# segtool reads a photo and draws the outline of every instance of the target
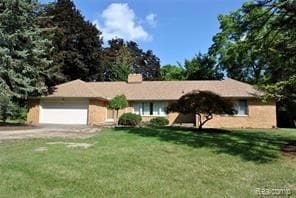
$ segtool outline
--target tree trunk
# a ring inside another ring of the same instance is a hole
[[[202,122],[200,117],[200,120],[199,129],[200,131],[205,123],[206,125],[206,121],[207,122],[213,118],[212,114],[208,114],[210,115],[204,116],[207,118],[203,121]]]
[[[118,119],[119,109],[116,109],[116,116],[115,121],[117,127],[118,125]]]
[[[200,130],[203,129],[203,125],[210,119],[206,119],[205,121],[201,122],[198,129]]]

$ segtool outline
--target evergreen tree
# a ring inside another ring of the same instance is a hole
[[[45,33],[49,29],[40,28],[39,23],[40,6],[36,0],[29,0],[25,1],[21,0],[2,0],[0,3],[0,88],[1,92],[0,95],[13,96],[20,98],[25,98],[29,95],[34,95],[39,94],[47,90],[44,84],[45,80],[48,79],[50,71],[49,66],[51,62],[47,56],[50,50],[51,43],[48,39],[44,38]]]
[[[68,81],[76,79],[81,79],[87,81],[102,80],[103,76],[103,71],[101,62],[102,44],[101,32],[90,22],[85,20],[84,18],[71,0],[59,0],[56,2],[49,5],[46,11],[46,15],[51,19],[44,22],[47,27],[57,26],[54,42],[55,52],[53,56],[54,62],[60,69],[64,76],[64,81]],[[56,84],[60,82],[55,82]]]

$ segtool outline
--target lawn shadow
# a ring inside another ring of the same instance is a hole
[[[213,152],[220,153],[224,153],[235,156],[238,156],[247,161],[252,161],[258,163],[267,163],[273,161],[279,157],[281,147],[292,139],[272,133],[268,134],[264,132],[251,132],[245,131],[233,132],[221,129],[206,129],[199,131],[197,129],[177,127],[167,127],[165,128],[118,128],[114,130],[124,131],[144,137],[152,137],[164,141],[171,142],[177,144],[182,144],[197,148],[207,147],[213,149]]]

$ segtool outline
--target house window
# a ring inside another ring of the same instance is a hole
[[[146,116],[166,116],[166,112],[165,112],[167,104],[166,102],[135,102],[133,105],[134,109],[134,113],[139,115]]]
[[[236,111],[237,111],[237,114],[235,115],[248,115],[248,104],[247,100],[238,100],[240,101],[236,102],[234,106]]]
[[[136,103],[133,105],[134,109],[134,113],[138,115],[142,115],[142,104],[140,103]]]
[[[150,106],[151,108],[150,103],[142,103],[143,113],[142,115],[148,116],[146,115],[151,115],[150,112],[151,114]]]

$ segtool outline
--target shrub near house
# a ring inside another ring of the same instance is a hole
[[[149,123],[151,126],[165,126],[169,124],[169,120],[167,118],[161,117],[157,117],[152,119],[151,119]]]
[[[120,116],[118,123],[120,125],[131,126],[135,126],[139,125],[142,119],[141,116],[131,113],[124,113],[124,114]]]

